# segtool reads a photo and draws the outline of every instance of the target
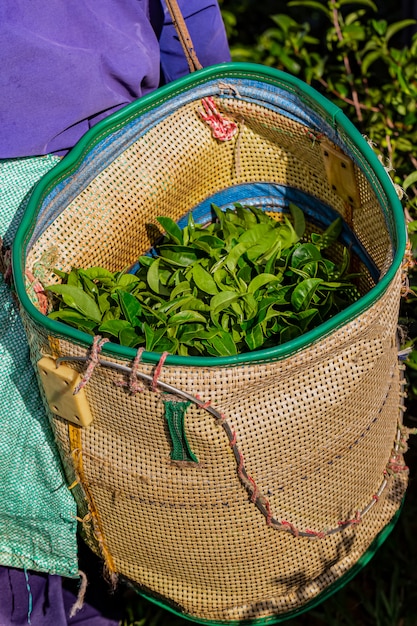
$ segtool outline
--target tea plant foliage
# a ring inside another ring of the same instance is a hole
[[[262,4],[251,0],[223,0],[221,4],[231,44],[233,60],[261,63],[293,74],[314,87],[339,106],[368,140],[391,177],[403,201],[408,227],[413,259],[417,257],[417,25],[415,20],[401,13],[402,2],[367,0],[265,0]],[[417,399],[417,292],[416,269],[409,271],[410,289],[402,304],[401,321],[407,337],[405,344],[413,348],[406,365],[412,400]]]

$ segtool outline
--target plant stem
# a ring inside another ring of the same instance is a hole
[[[334,94],[338,98],[347,104],[354,106],[358,106],[362,109],[373,112],[379,113],[380,111],[379,107],[374,107],[363,104],[362,105],[359,101],[355,102],[351,99],[344,96],[334,89],[330,88],[329,84],[323,78],[319,78],[318,80],[322,86],[326,88],[326,90]]]
[[[351,86],[352,99],[358,121],[362,121],[363,119],[361,108],[357,92],[354,86],[352,78],[352,72],[349,58],[347,54],[343,54],[343,60],[348,79]],[[335,4],[336,0],[330,0],[330,4],[332,11],[333,23],[339,42],[343,42],[343,35],[340,27],[339,18],[339,13],[337,8]]]

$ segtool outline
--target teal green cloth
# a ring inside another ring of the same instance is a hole
[[[9,288],[0,273],[0,484],[1,488],[0,507],[0,565],[24,568],[72,577],[77,577],[76,507],[72,494],[67,488],[52,432],[41,401],[34,372],[29,359],[28,346],[16,305]],[[20,159],[0,160],[0,234],[5,246],[10,246],[31,190],[36,182],[60,160],[57,156],[45,156]]]

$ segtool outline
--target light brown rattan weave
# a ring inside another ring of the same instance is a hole
[[[191,404],[186,416],[187,439],[199,463],[183,465],[170,461],[170,446],[161,394],[146,386],[135,395],[114,383],[127,377],[106,367],[97,367],[85,389],[95,422],[88,428],[77,430],[77,446],[71,438],[66,420],[50,414],[70,484],[77,478],[85,488],[74,488],[87,539],[92,547],[106,558],[108,567],[194,617],[209,620],[242,620],[280,615],[301,607],[335,582],[357,562],[398,510],[407,482],[406,473],[392,471],[392,457],[400,465],[401,380],[396,337],[401,281],[400,270],[383,296],[361,315],[304,349],[281,360],[216,367],[163,365],[159,380],[208,401],[220,411],[233,432],[247,470],[270,507],[272,517],[284,524],[279,531],[257,508],[239,477],[235,455],[222,424],[204,409]],[[295,120],[240,97],[216,101],[222,113],[237,120],[240,132],[230,142],[217,142],[199,116],[199,98],[177,109],[113,159],[33,242],[25,266],[44,282],[53,281],[52,268],[104,266],[113,271],[130,265],[155,242],[156,216],[163,215],[179,220],[189,209],[216,192],[246,181],[273,182],[300,189],[332,206],[347,220],[383,276],[393,260],[393,247],[380,203],[358,164],[355,169],[361,204],[352,211],[327,182],[322,150],[323,139]],[[25,316],[34,363],[43,355],[86,356],[85,348],[47,331]],[[363,294],[374,285],[368,275],[361,285]],[[130,361],[105,356],[106,361],[131,365]],[[139,369],[152,375],[154,367],[144,362]],[[294,536],[301,530],[312,537]]]

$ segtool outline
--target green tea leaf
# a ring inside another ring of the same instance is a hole
[[[158,337],[157,341],[155,341],[153,345],[152,350],[160,353],[164,352],[173,353],[178,353],[180,343],[178,341],[175,337],[169,338],[163,334],[161,337]]]
[[[185,306],[189,305],[188,304],[193,298],[192,294],[185,294],[185,295],[174,298],[166,303],[161,305],[158,309],[158,313],[167,313],[172,314],[173,311]]]
[[[223,248],[225,244],[224,240],[219,237],[209,234],[204,230],[195,233],[195,237],[193,240],[193,244],[198,247],[203,243],[207,245],[210,249],[214,249]]]
[[[81,281],[81,286],[83,286],[84,291],[90,295],[95,299],[99,294],[99,289],[95,282],[90,279],[86,274],[84,270],[80,269],[78,271],[78,275]]]
[[[315,245],[311,243],[304,243],[295,248],[294,252],[292,253],[290,262],[292,267],[298,268],[303,266],[306,262],[321,260],[322,256],[319,249]]]
[[[230,307],[229,316],[232,312],[239,322],[242,323],[245,321],[245,317],[243,309],[243,303],[239,297],[238,300],[230,303]]]
[[[145,346],[146,350],[165,351],[186,356],[193,355],[229,356],[245,351],[269,347],[300,335],[345,307],[359,297],[357,287],[350,282],[355,274],[349,275],[350,253],[344,245],[337,248],[337,262],[321,253],[339,238],[343,220],[336,220],[321,234],[312,232],[309,242],[299,240],[305,235],[305,218],[300,208],[290,202],[291,222],[285,214],[282,222],[275,220],[260,208],[236,205],[223,211],[213,205],[213,212],[218,218],[209,224],[196,224],[190,212],[187,225],[183,230],[170,218],[157,218],[166,233],[154,250],[158,256],[140,256],[137,274],[132,274],[126,268],[114,273],[98,267],[83,269],[72,268],[68,273],[56,270],[63,283],[49,287],[55,309],[50,316],[92,335],[99,332],[126,346]],[[414,176],[408,182],[414,184]]]
[[[272,274],[263,273],[258,275],[253,278],[248,286],[248,293],[255,293],[259,289],[267,284],[276,283],[280,282],[281,278],[280,276],[276,276]]]
[[[173,300],[174,299],[181,294],[184,294],[191,293],[191,287],[189,281],[183,281],[179,283],[172,289],[170,298]]]
[[[117,319],[111,319],[113,320],[108,320],[102,323],[99,327],[99,332],[102,333],[109,334],[115,337],[119,337],[119,332],[127,328],[131,328],[130,324],[127,320]]]
[[[209,340],[204,340],[204,344],[207,348],[208,353],[214,356],[231,356],[237,354],[237,349],[235,344],[232,338],[228,332],[219,331],[219,333]]]
[[[283,343],[288,342],[296,338],[302,334],[300,328],[294,325],[290,325],[282,329],[279,334],[280,336],[280,341],[278,342]]]
[[[90,268],[84,269],[83,272],[90,280],[95,281],[99,281],[104,284],[113,284],[115,281],[115,274],[104,268],[94,266]]]
[[[268,293],[273,296],[275,304],[280,305],[290,305],[291,301],[291,294],[294,286],[290,285],[282,286],[278,285],[275,289],[273,287]]]
[[[167,217],[156,217],[157,220],[161,225],[166,232],[170,239],[175,243],[182,245],[183,243],[183,234],[181,229],[171,218]]]
[[[231,271],[235,271],[239,258],[246,252],[247,248],[247,244],[242,242],[233,247],[233,248],[226,257],[223,262],[227,267]]]
[[[311,239],[315,246],[321,249],[327,248],[335,242],[339,237],[341,233],[343,223],[341,218],[339,217],[330,224],[321,235],[314,233],[311,235]]]
[[[207,294],[214,295],[218,293],[218,288],[215,281],[211,275],[197,262],[193,267],[192,272],[193,278],[195,283],[200,290]]]
[[[167,322],[169,326],[178,325],[186,323],[191,323],[206,322],[206,318],[200,313],[196,311],[188,310],[183,310],[173,315],[169,318]]]
[[[97,322],[85,318],[85,316],[80,313],[67,309],[62,309],[55,311],[51,312],[48,317],[61,321],[89,334],[94,335],[97,327]]]
[[[327,279],[327,274],[323,275],[323,271],[319,271],[325,269],[325,266],[323,269],[321,262],[317,261],[308,261],[302,265],[303,271],[308,277],[313,278],[321,278],[325,280]]]
[[[301,311],[309,308],[313,297],[317,289],[321,284],[323,280],[316,278],[310,278],[302,281],[296,286],[291,296],[291,303],[296,311]]]
[[[295,324],[301,328],[302,332],[306,332],[306,331],[313,320],[317,316],[319,312],[317,308],[311,308],[313,309],[308,309],[294,313],[289,317],[293,319]]]
[[[103,315],[109,310],[111,305],[109,300],[110,296],[108,292],[103,292],[98,295],[97,301],[101,314]]]
[[[54,268],[53,271],[54,274],[60,278],[61,278],[62,281],[65,281],[68,275],[67,272],[65,272],[56,268]]]
[[[213,203],[212,202],[211,208],[215,215],[218,221],[220,228],[222,230],[225,214],[218,206]]]
[[[115,306],[116,307],[110,307],[104,314],[102,320],[102,324],[103,322],[116,319],[120,319],[120,308]]]
[[[143,329],[145,336],[145,346],[147,351],[152,351],[154,348],[166,333],[166,328],[160,328],[153,330],[148,324],[144,323],[143,325]]]
[[[250,266],[250,265],[245,263],[238,271],[236,276],[238,280],[243,282],[246,285],[250,283],[252,279],[253,270]]]
[[[172,275],[172,270],[171,266],[168,270],[168,268],[160,267],[159,274],[159,280],[161,285],[165,287],[169,285]],[[161,293],[165,291],[166,290],[161,290]]]
[[[223,291],[211,297],[210,304],[210,308],[212,316],[217,314],[225,309],[230,306],[231,303],[237,301],[239,296],[236,292],[232,291]]]
[[[202,251],[188,247],[176,245],[162,245],[158,247],[158,253],[163,259],[172,263],[178,266],[185,267],[191,265],[203,257]]]
[[[138,262],[140,266],[139,273],[140,271],[140,269],[149,267],[154,261],[155,259],[155,257],[147,255],[145,255],[139,257]]]
[[[179,328],[177,335],[178,340],[185,343],[194,341],[196,339],[200,339],[208,334],[205,328],[205,324],[199,323],[187,323]],[[212,330],[212,335],[216,334],[217,330]]]
[[[279,228],[281,244],[283,248],[291,248],[294,244],[298,242],[299,238],[293,226],[285,216],[285,223],[281,224]]]
[[[119,338],[120,344],[126,346],[134,348],[140,345],[143,345],[144,341],[144,337],[136,332],[134,328],[130,326],[120,330],[119,334]]]
[[[57,285],[52,285],[47,287],[47,290],[61,296],[66,305],[78,311],[89,319],[97,322],[101,322],[102,315],[95,301],[91,296],[84,292],[82,288],[71,285],[65,285],[59,284]]]
[[[153,263],[149,267],[147,273],[147,281],[150,288],[156,293],[160,292],[159,269],[160,259],[155,259]]]
[[[270,223],[261,223],[253,226],[248,230],[245,231],[239,238],[239,242],[246,244],[246,248],[250,247],[263,242],[266,236],[272,232],[274,224]]]
[[[247,345],[250,350],[254,350],[258,349],[264,344],[265,338],[263,333],[261,324],[258,324],[253,328],[246,335],[245,340]]]
[[[67,274],[67,279],[66,284],[71,286],[78,287],[82,287],[82,285],[81,281],[79,277],[79,270],[76,268],[72,268],[68,275]]]
[[[186,306],[187,306],[188,309],[196,311],[202,311],[206,312],[210,311],[210,307],[209,303],[208,303],[202,299],[191,297]]]
[[[244,314],[244,318],[246,321],[250,320],[254,318],[258,312],[258,304],[255,298],[252,293],[248,293],[242,296],[241,301],[243,304]]]
[[[302,210],[297,206],[293,203],[289,203],[289,207],[293,220],[294,225],[294,229],[296,233],[298,238],[300,239],[304,236],[306,226],[304,214]]]
[[[123,273],[118,277],[116,285],[118,289],[122,288],[131,287],[135,286],[139,281],[139,279],[136,275],[128,273]]]
[[[137,325],[138,319],[141,315],[142,311],[141,305],[137,298],[128,292],[118,291],[119,300],[121,308],[125,317],[132,326]]]

